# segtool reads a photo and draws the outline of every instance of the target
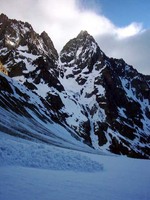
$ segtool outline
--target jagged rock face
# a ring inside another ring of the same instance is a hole
[[[15,20],[8,19],[8,17],[2,14],[0,16],[0,59],[5,66],[8,72],[8,75],[20,81],[25,84],[29,88],[34,90],[41,95],[41,90],[37,91],[39,87],[42,87],[44,83],[47,85],[47,89],[44,95],[49,91],[48,87],[53,87],[57,89],[55,90],[62,91],[64,87],[59,83],[58,76],[57,62],[58,56],[57,52],[51,40],[45,31],[40,35],[35,32],[30,24]]]
[[[66,44],[61,52],[60,57],[62,67],[63,65],[63,70],[68,70],[68,66],[71,69],[70,74],[68,72],[68,78],[71,76],[80,75],[81,75],[80,78],[76,77],[78,78],[78,83],[82,85],[85,82],[83,81],[87,78],[81,77],[82,76],[81,72],[85,73],[83,74],[85,75],[91,73],[93,69],[94,64],[99,60],[100,63],[97,63],[100,65],[95,66],[97,69],[98,71],[98,67],[102,68],[104,64],[103,61],[106,56],[104,54],[100,49],[96,42],[95,42],[93,37],[89,35],[86,31],[81,31],[79,35],[75,38],[71,40]],[[67,66],[67,68],[64,67]]]
[[[134,155],[137,157],[138,153],[140,157],[140,152],[145,152],[142,154],[147,154],[147,146],[144,150],[143,144],[139,145],[139,141],[135,142],[140,139],[142,142],[145,137],[145,143],[149,143],[150,139],[149,134],[149,118],[147,114],[149,110],[150,89],[144,76],[137,73],[132,67],[127,65],[123,60],[116,60],[110,59],[110,66],[109,70],[105,71],[103,75],[104,79],[104,84],[106,89],[107,109],[107,121],[116,135],[117,131],[119,133],[118,138],[110,132],[110,136],[112,139],[112,143],[110,146],[111,151],[115,152],[119,152],[123,154]]]
[[[123,154],[134,157],[150,158],[150,112],[149,108],[150,102],[150,77],[138,73],[132,66],[128,65],[121,59],[108,58],[100,48],[92,36],[85,31],[81,31],[79,35],[67,43],[62,50],[59,57],[51,40],[45,31],[40,35],[35,32],[30,24],[15,20],[10,20],[6,15],[0,14],[0,60],[11,78],[6,78],[4,75],[0,77],[0,106],[6,110],[10,110],[19,115],[23,115],[27,118],[32,118],[31,111],[41,120],[51,123],[58,123],[73,135],[72,136],[82,141],[95,149],[109,151],[119,154]]]
[[[58,79],[59,72],[57,68],[57,63],[58,55],[56,50],[51,40],[45,31],[40,35],[35,32],[30,24],[15,20],[12,20],[2,14],[0,16],[0,59],[2,63],[6,68],[9,77],[11,77],[15,80],[20,81],[24,85],[30,90],[34,91],[38,96],[37,98],[42,98],[44,103],[48,110],[51,110],[50,118],[54,118],[60,124],[64,119],[60,120],[59,113],[62,107],[64,106],[58,94],[65,90],[60,83]],[[55,103],[55,108],[54,108],[53,104],[53,100]]]
[[[150,137],[149,135],[150,131],[149,123],[150,117],[149,112],[150,88],[145,76],[138,73],[133,67],[128,65],[121,59],[120,60],[109,58],[102,52],[93,38],[86,32],[82,31],[76,38],[67,43],[61,52],[60,59],[62,83],[68,92],[72,91],[76,97],[77,101],[83,109],[86,117],[87,115],[88,131],[84,129],[82,131],[87,133],[91,139],[91,145],[95,148],[105,148],[115,153],[124,154],[137,157],[148,157],[148,152]],[[144,142],[146,147],[142,147]],[[143,140],[142,144],[138,143]]]
[[[45,83],[50,82],[53,73],[53,77],[58,76],[57,68],[56,63],[58,56],[57,51],[56,51],[52,42],[48,35],[44,31],[40,36],[35,32],[30,24],[15,20],[11,20],[1,13],[0,18],[0,58],[2,62],[7,68],[10,77],[18,77],[19,80],[24,81],[24,77],[28,78],[32,76],[34,83],[41,81],[36,79],[42,79]],[[43,75],[46,71],[47,75]]]
[[[8,17],[3,14],[1,14],[0,17],[0,35],[1,49],[2,47],[6,47],[10,50],[11,49],[15,49],[16,51],[19,46],[21,47],[19,48],[25,51],[25,49],[28,49],[28,52],[37,55],[45,55],[45,54],[51,58],[57,59],[58,55],[56,50],[51,40],[47,34],[46,32],[41,33],[41,35],[40,35],[35,32],[30,24],[26,22],[25,23],[20,21],[14,20],[9,19]],[[24,49],[23,48],[26,46],[26,48]]]

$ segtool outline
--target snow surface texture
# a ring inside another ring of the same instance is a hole
[[[0,165],[14,165],[28,167],[32,167],[49,169],[56,170],[63,170],[84,171],[90,172],[97,171],[101,171],[103,166],[85,156],[81,156],[79,153],[68,150],[42,144],[40,144],[24,140],[20,140],[16,141],[11,139],[11,136],[8,137],[2,137],[0,141]]]
[[[0,147],[0,200],[13,200],[11,199],[20,200],[58,200],[62,199],[69,200],[99,200],[97,199],[106,200],[150,200],[150,192],[149,188],[150,182],[150,175],[149,171],[150,167],[150,160],[140,160],[117,156],[105,156],[80,152],[73,150],[69,150],[24,140],[3,134],[1,134]]]

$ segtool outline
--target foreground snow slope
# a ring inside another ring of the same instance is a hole
[[[101,165],[87,157],[88,156],[83,156],[82,154],[77,151],[73,151],[69,149],[61,148],[57,147],[53,145],[52,146],[45,144],[42,143],[38,141],[35,142],[22,139],[3,134],[0,132],[1,139],[0,142],[0,166],[15,166],[30,167],[46,169],[59,170],[70,170],[88,172],[101,171],[102,169],[102,165]],[[80,147],[79,145],[79,150],[81,151]]]
[[[20,200],[62,200],[60,199],[69,200],[99,200],[97,199],[106,200],[146,200],[150,199],[150,192],[149,188],[150,182],[150,160],[143,160],[131,159],[120,156],[105,156],[78,151],[65,149],[31,141],[28,141],[3,134],[1,134],[0,149],[0,200],[13,200],[11,199]]]

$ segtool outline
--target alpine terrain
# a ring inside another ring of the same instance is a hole
[[[150,76],[141,74],[122,59],[109,58],[100,48],[92,36],[85,31],[81,31],[76,38],[71,39],[63,48],[59,55],[54,46],[52,41],[46,32],[39,34],[35,32],[29,23],[10,19],[6,15],[0,14],[0,120],[0,134],[27,141],[34,141],[60,147],[88,152],[93,152],[101,154],[119,154],[137,158],[150,158]],[[3,155],[4,149],[0,149]]]

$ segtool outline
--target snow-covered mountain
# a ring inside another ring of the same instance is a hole
[[[126,155],[131,157],[150,158],[150,77],[139,73],[131,66],[127,64],[121,59],[108,58],[100,48],[92,36],[85,31],[81,31],[77,37],[69,41],[64,47],[59,56],[49,36],[44,32],[40,35],[35,32],[30,24],[15,20],[11,20],[6,15],[0,14],[0,59],[1,63],[0,84],[0,130],[4,133],[10,134],[17,137],[21,137],[30,140],[34,140],[68,148],[80,149],[85,151],[89,151],[95,149],[100,152],[103,151]]]

